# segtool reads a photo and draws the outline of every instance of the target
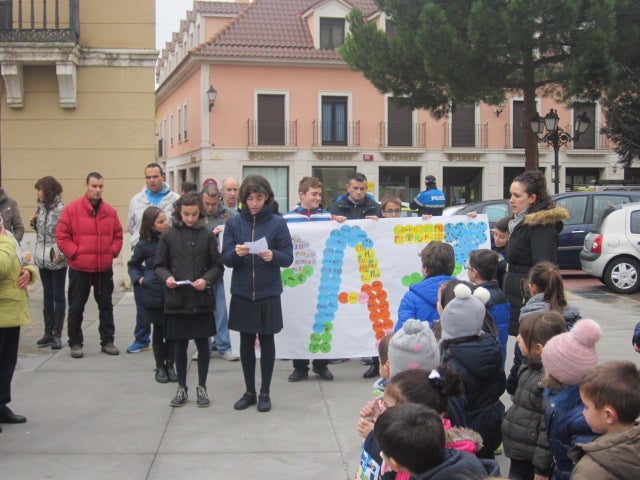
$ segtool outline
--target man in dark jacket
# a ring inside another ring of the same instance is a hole
[[[24,234],[24,227],[19,209],[17,203],[13,198],[9,197],[4,189],[0,187],[0,215],[2,216],[4,223],[4,227],[7,231],[11,232],[19,244],[21,242]]]
[[[56,241],[61,251],[67,259],[69,267],[68,307],[68,330],[70,351],[73,358],[82,358],[83,337],[82,326],[84,308],[89,296],[90,290],[94,287],[94,297],[99,309],[99,327],[101,351],[109,355],[118,355],[119,351],[114,344],[115,328],[113,314],[112,295],[114,287],[112,266],[114,258],[119,255],[123,242],[123,230],[116,211],[102,199],[104,180],[100,173],[90,172],[86,179],[86,195],[68,204],[62,213],[56,232]]]
[[[332,215],[346,217],[348,220],[380,217],[380,207],[378,203],[366,194],[367,186],[367,179],[364,174],[357,172],[353,172],[349,178],[346,188],[349,195],[339,197],[329,208],[329,211]]]

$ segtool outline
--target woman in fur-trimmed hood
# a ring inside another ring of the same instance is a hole
[[[511,305],[510,326],[510,335],[517,335],[520,311],[528,296],[525,281],[532,266],[541,261],[549,261],[555,264],[557,260],[557,251],[559,243],[559,234],[563,227],[563,221],[571,217],[566,208],[555,205],[546,189],[546,179],[540,171],[527,171],[513,179],[510,190],[511,196],[509,200],[513,215],[509,222],[510,236],[506,250],[507,272],[504,281],[503,287]]]

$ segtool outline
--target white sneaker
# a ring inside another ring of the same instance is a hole
[[[231,350],[230,350],[220,353],[219,351],[218,355],[223,359],[229,361],[238,361],[239,357],[234,355]]]

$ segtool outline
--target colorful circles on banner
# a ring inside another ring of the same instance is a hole
[[[419,273],[415,272],[410,275],[403,276],[401,280],[402,285],[408,288],[409,287],[422,281],[424,277]]]
[[[291,268],[286,268],[281,271],[281,281],[283,286],[288,287],[295,287],[301,285],[305,283],[307,279],[313,275],[314,269],[311,265],[305,265],[297,272]]]
[[[333,338],[332,329],[333,331],[333,326],[331,322],[326,322],[323,326],[323,330],[320,334],[315,332],[310,335],[310,339],[309,350],[312,353],[329,353],[331,350],[331,342]]]

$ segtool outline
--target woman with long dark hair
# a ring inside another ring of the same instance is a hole
[[[37,193],[38,204],[36,214],[31,217],[31,225],[36,232],[36,241],[34,251],[34,263],[38,267],[43,288],[43,304],[44,336],[36,342],[39,347],[51,346],[54,351],[62,348],[61,337],[66,308],[65,291],[65,286],[67,271],[67,263],[56,242],[55,233],[64,205],[61,199],[63,189],[61,184],[52,176],[46,176],[39,179],[34,186]]]

